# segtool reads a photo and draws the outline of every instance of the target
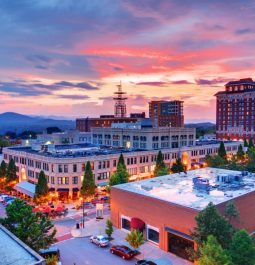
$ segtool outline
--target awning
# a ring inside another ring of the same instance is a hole
[[[191,241],[193,241],[193,240],[191,236],[176,230],[166,227],[165,230],[166,231],[181,237]]]
[[[58,188],[57,191],[60,192],[69,192],[69,189],[67,188]]]
[[[14,186],[14,189],[21,193],[33,198],[35,193],[35,189],[36,185],[26,181],[23,181],[19,183]]]
[[[143,230],[145,228],[145,224],[141,219],[137,218],[131,218],[131,222],[130,225],[132,229],[139,230]]]
[[[49,191],[55,191],[55,188],[49,188]]]
[[[79,188],[73,188],[73,190],[72,188],[73,192],[78,192],[79,190]]]
[[[101,187],[109,185],[109,182],[100,182],[102,183],[99,183],[96,185]]]

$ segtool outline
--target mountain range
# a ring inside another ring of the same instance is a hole
[[[1,114],[0,115],[0,134],[4,134],[8,131],[12,131],[18,133],[29,130],[37,132],[41,132],[48,127],[58,127],[63,130],[68,129],[74,129],[75,127],[75,121],[73,120],[54,119],[41,117],[34,117],[20,114],[12,112],[6,112]]]

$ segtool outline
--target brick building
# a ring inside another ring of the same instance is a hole
[[[219,92],[215,95],[217,99],[216,114],[216,131],[218,139],[255,139],[255,83],[250,77],[245,79],[241,79],[238,81],[234,81],[228,82],[225,86],[225,91]]]
[[[152,120],[152,123],[153,127],[183,127],[184,125],[183,105],[183,101],[179,101],[175,100],[176,101],[151,101],[149,104],[149,116]]]
[[[255,212],[255,190],[254,186],[255,182],[254,174],[250,173],[245,174],[241,172],[211,168],[204,168],[183,173],[176,174],[119,185],[112,187],[111,192],[111,220],[115,226],[127,232],[132,228],[139,229],[143,231],[145,239],[154,244],[165,251],[170,252],[185,259],[189,258],[186,248],[195,247],[189,232],[196,226],[195,217],[202,210],[211,202],[215,204],[219,211],[223,213],[227,202],[233,200],[240,213],[240,220],[232,222],[235,227],[247,229],[250,234],[255,231],[255,220],[251,212]]]

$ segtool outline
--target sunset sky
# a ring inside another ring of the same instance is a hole
[[[0,5],[0,112],[12,111],[27,114],[47,116],[51,115],[69,117],[97,116],[101,114],[113,114],[112,94],[116,89],[116,85],[121,79],[124,90],[128,93],[128,112],[147,111],[149,99],[183,99],[185,108],[185,121],[215,121],[215,99],[213,95],[218,91],[224,89],[223,85],[229,80],[250,77],[255,77],[255,1],[243,0],[122,0],[1,0]]]

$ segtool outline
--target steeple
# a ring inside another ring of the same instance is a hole
[[[127,97],[123,96],[127,93],[122,91],[122,87],[121,80],[119,85],[117,85],[118,89],[118,91],[113,93],[117,96],[113,98],[115,102],[115,111],[114,113],[116,118],[125,118],[127,114],[126,106],[126,102]]]

